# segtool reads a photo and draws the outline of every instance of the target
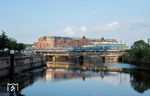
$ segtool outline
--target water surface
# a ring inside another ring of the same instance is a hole
[[[81,70],[61,69],[53,69],[47,68],[45,69],[37,69],[16,75],[14,79],[15,82],[19,83],[19,89],[18,96],[150,96],[150,73],[148,72],[140,71],[136,71],[136,70],[126,73],[122,72],[118,72],[98,71]],[[100,64],[103,66],[108,66],[118,68],[132,68],[137,67],[132,65],[123,63],[119,63],[115,64],[116,63],[112,63],[108,64]],[[6,86],[8,81],[9,83],[9,78],[4,78],[0,79],[0,96],[7,96],[2,94],[6,93]],[[66,62],[60,62],[58,63],[65,64],[66,64]]]
[[[32,85],[28,86],[23,89],[22,89],[21,93],[25,95],[26,96],[70,96],[150,96],[150,92],[149,87],[150,89],[150,84],[149,79],[150,81],[150,75],[144,72],[121,73],[115,72],[108,72],[100,71],[96,72],[90,71],[72,70],[56,69],[46,69],[45,74],[44,76],[36,77],[36,78]]]

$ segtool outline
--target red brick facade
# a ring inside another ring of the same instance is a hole
[[[94,42],[102,43],[103,42],[107,42],[116,43],[118,42],[114,39],[104,39],[103,37],[100,39],[89,39],[84,36],[81,38],[76,38],[64,37],[50,36],[44,36],[39,38],[36,46],[39,48],[57,48],[55,47],[64,48],[81,47],[86,45],[90,45]]]

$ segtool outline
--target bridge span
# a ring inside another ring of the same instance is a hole
[[[81,50],[83,49],[79,50],[80,49],[76,50],[66,50],[62,49],[64,50],[56,49],[48,49],[50,50],[46,49],[48,50],[40,49],[34,49],[33,51],[32,49],[30,53],[34,54],[38,54],[47,56],[47,58],[51,58],[53,60],[51,61],[56,61],[58,57],[59,58],[72,58],[70,59],[74,58],[78,58],[80,59],[88,57],[100,57],[104,63],[107,59],[108,62],[108,60],[119,61],[119,58],[120,60],[123,54],[124,54],[124,50]]]

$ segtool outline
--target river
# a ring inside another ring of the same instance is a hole
[[[101,71],[81,70],[60,69],[55,69],[45,68],[43,69],[37,69],[27,72],[24,73],[20,75],[16,75],[15,78],[15,82],[19,83],[19,89],[18,96],[150,96],[150,73],[148,72],[141,71],[123,72],[115,72]],[[9,79],[10,78],[2,78],[4,79],[0,79],[0,96],[4,96],[3,93],[5,93],[6,86],[5,86]],[[114,64],[109,63],[111,64],[103,64],[107,66],[131,68],[136,66],[132,66],[129,64],[120,63]]]

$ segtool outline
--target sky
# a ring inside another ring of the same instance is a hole
[[[118,40],[118,42],[127,43],[125,44],[130,45],[134,42],[141,39],[146,40],[150,37],[150,0],[0,0],[0,29],[5,31],[8,36],[15,38],[19,42],[28,43],[32,43],[37,41],[39,37],[44,36],[61,36],[82,37],[83,35],[89,38],[100,38],[102,37],[110,39],[113,38]]]

